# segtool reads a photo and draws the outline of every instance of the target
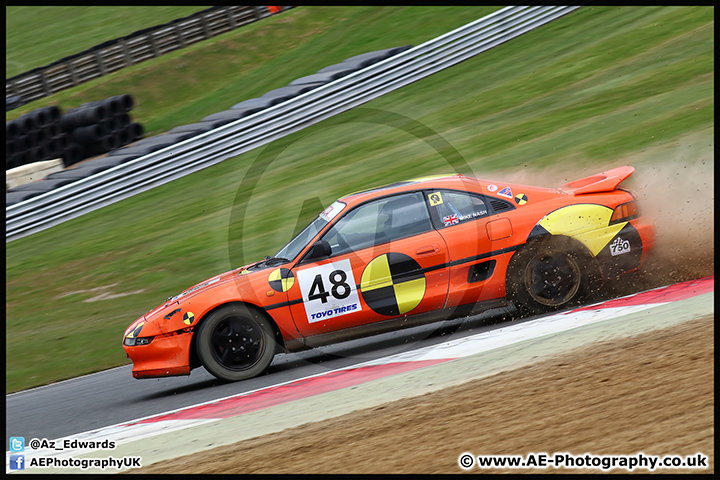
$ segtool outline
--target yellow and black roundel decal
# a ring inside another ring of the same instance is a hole
[[[421,267],[415,260],[405,254],[397,253],[387,253],[374,258],[365,268],[362,275],[360,288],[364,301],[374,311],[380,314],[389,316],[405,314],[417,307],[424,297],[426,286],[426,280]]]
[[[186,312],[183,316],[183,321],[186,325],[190,325],[193,323],[194,319],[194,314],[191,312]]]
[[[293,274],[291,270],[284,268],[278,268],[269,274],[268,280],[270,287],[274,290],[278,292],[285,292],[289,290],[294,284],[295,279]]]

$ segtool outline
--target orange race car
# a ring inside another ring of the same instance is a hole
[[[135,378],[184,375],[201,365],[218,378],[234,381],[253,377],[264,371],[278,351],[292,351],[458,316],[506,305],[509,300],[523,313],[536,313],[574,306],[587,297],[599,282],[640,268],[655,241],[654,225],[640,217],[635,195],[617,186],[635,171],[628,165],[566,184],[557,190],[475,179],[460,174],[411,180],[352,194],[333,203],[273,257],[216,276],[187,290],[135,321],[123,334],[124,348],[134,363],[132,373]]]

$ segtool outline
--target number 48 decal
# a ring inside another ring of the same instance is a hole
[[[311,323],[348,314],[362,309],[356,288],[350,260],[346,260],[297,271],[297,275],[307,316],[308,322]]]
[[[342,270],[335,270],[329,274],[329,279],[332,284],[331,292],[326,291],[322,280],[322,276],[319,272],[313,280],[308,297],[308,300],[320,299],[322,303],[328,303],[327,297],[331,295],[335,298],[341,300],[347,298],[351,292],[351,287],[345,281],[347,278],[347,274]]]

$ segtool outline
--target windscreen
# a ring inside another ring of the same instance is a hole
[[[284,258],[288,260],[293,260],[318,233],[334,218],[343,210],[346,205],[342,202],[336,201],[322,212],[292,240],[281,249],[274,257]]]

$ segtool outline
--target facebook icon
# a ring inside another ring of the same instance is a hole
[[[10,465],[9,465],[11,470],[24,470],[24,455],[11,455],[10,458]]]

